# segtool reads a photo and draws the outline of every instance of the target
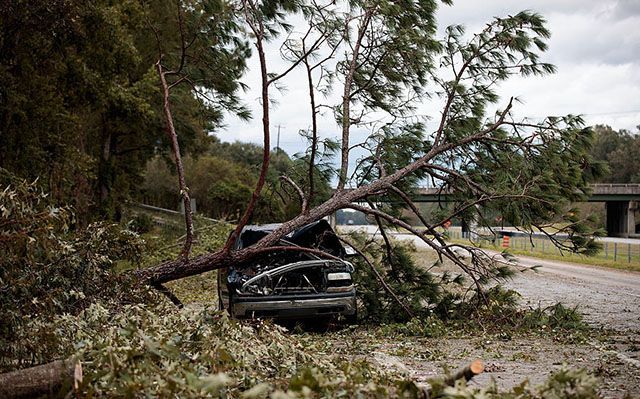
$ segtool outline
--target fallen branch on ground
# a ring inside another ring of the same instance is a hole
[[[29,368],[0,374],[0,398],[30,398],[43,396],[50,397],[54,397],[67,387],[71,389],[74,379],[80,381],[82,378],[80,364],[72,358],[64,360],[60,360]]]

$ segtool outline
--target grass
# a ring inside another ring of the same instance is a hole
[[[525,237],[511,237],[508,249],[511,254],[572,263],[577,263],[622,270],[636,271],[640,271],[640,244],[619,244],[617,250],[617,255],[614,260],[614,248],[613,243],[602,243],[607,244],[606,251],[604,247],[598,254],[591,256],[586,256],[565,251],[562,252],[547,240],[534,239],[531,247],[531,241]],[[457,238],[450,238],[449,241],[467,245],[473,245],[480,248],[484,248],[500,252],[507,249],[490,241],[484,241],[473,243],[468,240]]]

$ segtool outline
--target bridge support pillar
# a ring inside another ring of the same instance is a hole
[[[470,236],[470,227],[468,222],[464,219],[462,219],[461,222],[461,237],[464,238],[469,238]]]
[[[628,220],[627,224],[629,233],[629,237],[640,238],[640,201],[630,201],[628,209]]]
[[[627,238],[636,234],[636,229],[635,212],[639,206],[636,201],[608,201],[606,204],[606,220],[607,236],[622,237]]]

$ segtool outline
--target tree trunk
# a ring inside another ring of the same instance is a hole
[[[109,205],[112,180],[111,150],[112,142],[112,135],[107,126],[106,125],[107,122],[103,120],[101,153],[100,155],[99,174],[98,178],[99,182],[100,207],[102,212],[111,216],[110,203]]]
[[[351,204],[369,196],[389,189],[392,184],[421,168],[430,160],[440,154],[459,146],[475,141],[500,124],[509,110],[510,106],[501,115],[500,120],[494,126],[463,139],[456,144],[446,143],[433,148],[421,158],[394,172],[367,185],[350,190],[339,190],[328,200],[322,204],[309,210],[308,214],[301,214],[290,220],[283,223],[253,246],[239,251],[231,251],[229,246],[222,251],[200,256],[190,260],[184,258],[163,263],[159,265],[136,271],[134,276],[143,282],[155,285],[221,268],[227,265],[247,260],[260,253],[260,250],[273,245],[282,237],[297,228],[320,219],[340,209],[353,207]]]
[[[73,359],[60,360],[26,369],[18,370],[0,375],[0,398],[30,398],[42,396],[53,397],[60,393],[62,389],[71,389],[74,377],[75,363]]]
[[[260,62],[261,76],[262,121],[263,129],[263,156],[261,168],[259,176],[251,198],[243,215],[239,220],[237,225],[224,246],[224,251],[229,252],[233,247],[243,228],[249,221],[253,215],[254,209],[260,198],[261,193],[265,183],[270,161],[270,128],[269,95],[269,79],[266,62],[266,57],[263,45],[264,33],[264,28],[261,22],[259,28],[253,31],[256,33],[256,45]]]
[[[184,175],[184,170],[181,157],[179,145],[170,107],[170,88],[166,80],[166,77],[160,59],[156,65],[163,93],[163,109],[166,125],[166,131],[171,144],[173,154],[175,160],[181,197],[183,201],[185,213],[185,218],[186,236],[181,256],[184,261],[188,259],[193,241],[193,225],[191,205],[188,186],[187,188]]]

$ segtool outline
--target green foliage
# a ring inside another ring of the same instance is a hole
[[[558,372],[553,374],[542,386],[538,388],[538,397],[552,399],[556,398],[577,399],[594,399],[599,397],[597,390],[597,380],[584,370],[569,370],[564,368]]]
[[[515,273],[511,268],[501,267],[493,270],[491,279],[483,279],[481,294],[475,287],[464,289],[465,277],[447,272],[435,274],[430,269],[440,265],[439,260],[429,268],[417,264],[410,245],[392,240],[389,253],[382,239],[374,241],[365,236],[351,234],[350,242],[359,242],[386,283],[415,316],[411,320],[406,312],[384,288],[370,266],[359,256],[351,260],[355,266],[354,280],[358,287],[358,299],[361,307],[359,317],[365,322],[384,325],[383,330],[390,334],[402,334],[432,337],[441,335],[448,329],[460,331],[470,331],[478,328],[501,334],[524,333],[562,333],[568,339],[582,339],[582,335],[589,329],[576,309],[565,308],[561,303],[546,308],[528,309],[522,308],[519,303],[519,293],[505,289],[500,285],[484,286],[497,280],[503,280]]]
[[[450,310],[448,322],[466,331],[472,331],[479,328],[485,331],[498,334],[507,339],[515,333],[551,335],[565,342],[583,342],[588,336],[591,329],[583,320],[582,316],[576,308],[568,308],[560,303],[543,308],[523,308],[519,302],[520,295],[515,291],[505,289],[498,285],[485,291],[481,297],[477,294],[469,300],[456,303]]]
[[[41,346],[53,345],[50,357],[67,357],[71,352],[82,364],[84,373],[80,394],[95,397],[128,397],[142,395],[158,397],[257,397],[261,398],[346,397],[380,398],[393,397],[419,398],[421,394],[416,385],[395,375],[382,372],[366,361],[349,361],[325,355],[313,344],[286,333],[283,328],[265,322],[243,323],[229,319],[226,314],[205,308],[191,308],[178,311],[174,308],[131,305],[118,309],[93,304],[77,316],[62,315],[47,323],[35,321],[29,326],[31,334],[25,340],[37,340]],[[445,387],[439,379],[431,379],[432,397],[455,398],[563,398],[588,399],[596,397],[596,379],[581,370],[568,370],[564,368],[550,376],[543,385],[532,389],[526,381],[509,391],[500,392],[493,383],[484,388],[470,387],[460,381],[453,387]]]
[[[180,200],[177,177],[174,173],[174,166],[170,163],[171,161],[160,156],[155,156],[148,161],[143,172],[143,181],[139,188],[137,199],[143,203],[167,209],[175,209]]]
[[[248,389],[268,378],[281,378],[293,375],[299,362],[308,360],[308,354],[296,348],[290,338],[286,337],[278,327],[266,324],[247,326],[228,320],[225,315],[206,310],[200,311],[151,310],[137,306],[126,308],[125,312],[113,314],[106,309],[98,307],[91,308],[78,320],[66,320],[76,324],[69,332],[74,334],[79,357],[90,364],[104,364],[115,358],[119,360],[108,371],[96,367],[88,377],[87,393],[124,396],[136,394],[142,390],[153,396],[196,396],[210,394],[217,396],[226,391],[240,391]],[[111,326],[97,338],[91,333],[104,323]]]
[[[218,219],[237,220],[243,211],[252,193],[257,177],[249,167],[217,157],[203,156],[196,158],[189,157],[185,159],[185,164],[187,184],[190,189],[190,193],[198,202],[198,207],[203,214]]]
[[[182,224],[180,224],[180,229],[175,229],[165,226],[153,230],[144,236],[145,242],[145,250],[141,257],[140,262],[141,267],[152,266],[168,260],[176,259],[180,252],[183,241],[185,237],[183,233]],[[216,251],[222,248],[234,226],[223,222],[212,222],[208,220],[204,220],[196,216],[194,219],[195,233],[195,241],[192,250],[192,255],[197,256]],[[183,223],[183,219],[177,222]]]
[[[253,192],[259,173],[262,157],[261,147],[251,143],[225,143],[212,139],[206,152],[197,156],[188,156],[184,158],[186,181],[189,188],[191,198],[196,198],[198,212],[209,217],[226,220],[237,220],[241,215]],[[292,160],[283,150],[274,150],[271,154],[270,168],[266,178],[267,185],[256,207],[253,223],[269,223],[287,220],[300,212],[300,199],[298,193],[279,177],[287,174],[303,191],[308,192],[308,164],[306,159],[296,156]],[[173,173],[173,166],[160,156],[156,156],[147,163],[144,182],[141,187],[139,199],[145,203],[174,210],[179,200],[177,185],[177,178]],[[320,165],[314,169],[314,189],[315,195],[312,205],[316,205],[329,198],[332,192],[329,184],[331,173],[327,166]]]
[[[217,290],[217,270],[169,282],[165,285],[186,305],[192,304],[203,305],[212,305],[218,303]],[[141,267],[157,265],[162,262],[175,259],[179,256],[184,236],[178,237],[172,229],[155,229],[150,233],[145,235],[146,246],[140,262]],[[192,250],[192,257],[220,250],[223,246],[233,228],[231,224],[205,222],[196,217],[195,241]]]
[[[3,255],[0,259],[0,289],[3,293],[0,302],[0,368],[5,368],[15,361],[28,362],[40,360],[36,355],[38,342],[33,340],[20,340],[25,333],[23,327],[33,319],[44,321],[62,313],[76,314],[92,303],[103,300],[114,303],[143,300],[145,294],[132,289],[126,276],[118,276],[111,271],[117,261],[137,262],[143,243],[135,233],[121,229],[117,226],[101,223],[91,224],[85,229],[75,232],[70,231],[73,215],[69,208],[60,208],[51,204],[48,197],[36,183],[30,183],[14,178],[1,168],[0,211],[0,249]]]
[[[495,87],[514,75],[544,75],[554,72],[555,67],[540,60],[540,56],[547,48],[546,42],[550,35],[543,17],[531,11],[524,11],[504,18],[494,18],[477,34],[467,35],[463,26],[448,26],[445,40],[439,44],[441,74],[434,74],[433,81],[440,89],[435,91],[445,104],[441,118],[435,125],[435,130],[427,132],[428,126],[412,118],[395,118],[392,123],[377,127],[362,146],[368,153],[358,164],[354,173],[356,185],[368,184],[424,157],[428,161],[394,185],[409,194],[427,179],[449,197],[450,205],[427,220],[438,226],[453,217],[469,222],[480,228],[494,225],[496,216],[500,216],[505,223],[528,230],[554,222],[562,224],[562,232],[569,237],[564,249],[588,255],[596,253],[600,249],[593,238],[602,232],[589,226],[590,221],[569,207],[569,203],[584,201],[589,190],[588,183],[604,174],[603,164],[589,154],[594,135],[579,116],[549,117],[539,123],[517,118],[511,111],[512,103],[490,115],[491,109],[499,100]],[[382,209],[397,216],[403,200],[390,189],[384,198],[395,205]],[[406,97],[377,86],[375,77],[371,85],[390,98],[405,101]],[[431,70],[432,62],[423,62],[423,66],[406,75],[411,79]],[[429,47],[407,50],[414,56]],[[389,33],[390,42],[404,30]],[[430,36],[428,28],[420,33],[424,39]],[[410,15],[417,10],[408,6],[406,13]],[[400,58],[405,65],[413,65],[411,61]],[[380,78],[386,85],[385,75],[381,71]],[[427,52],[435,53],[431,47]]]
[[[527,380],[508,391],[500,392],[493,380],[488,386],[480,388],[469,386],[462,380],[457,381],[454,387],[445,387],[441,380],[430,380],[433,390],[433,398],[464,399],[588,399],[595,399],[600,397],[597,391],[597,380],[585,370],[579,369],[570,369],[564,368],[554,373],[542,384],[536,387],[531,387]]]
[[[566,308],[563,304],[559,303],[546,308],[540,308],[531,310],[525,313],[521,323],[522,328],[533,330],[543,330],[546,328],[556,331],[572,331],[577,332],[588,328],[581,315],[576,308]]]
[[[2,298],[2,347],[0,368],[10,370],[72,356],[82,363],[84,372],[79,394],[94,397],[127,397],[143,395],[159,397],[261,397],[288,398],[345,396],[375,398],[398,397],[418,398],[419,391],[413,383],[381,371],[366,361],[349,361],[328,356],[314,346],[286,333],[281,327],[260,321],[244,323],[228,319],[227,315],[202,305],[214,303],[215,278],[213,273],[169,285],[189,305],[181,311],[149,294],[132,289],[123,277],[112,272],[116,260],[127,259],[143,263],[156,263],[176,256],[180,246],[167,246],[166,237],[147,234],[149,254],[139,259],[141,241],[133,232],[120,230],[115,226],[94,225],[75,234],[67,229],[72,214],[49,205],[48,199],[38,187],[7,175],[3,178],[10,182],[2,192],[2,249],[8,256],[3,260],[0,284],[7,295]],[[531,315],[516,312],[512,293],[494,289],[486,295],[492,305],[486,312],[499,315],[503,319],[482,318],[498,324],[519,318],[527,328],[576,329],[581,323],[574,311],[559,306]],[[430,316],[416,318],[407,324],[385,326],[387,334],[443,336],[449,327],[436,313],[431,314],[417,295],[425,297],[441,287],[436,284],[426,290],[413,292],[397,289],[417,313]],[[524,385],[518,388],[532,397],[564,397],[587,398],[594,381],[582,372],[562,371],[551,378],[543,390],[531,391]],[[418,273],[403,247],[398,246],[388,260],[384,252],[372,252],[391,269],[391,262],[399,269],[386,273],[389,280],[394,273],[415,285],[427,276]],[[231,227],[220,222],[199,227],[194,255],[219,249]],[[475,397],[478,391],[460,385],[442,390],[448,397]],[[393,319],[389,310],[369,312],[371,318]],[[396,305],[384,298],[380,303],[391,308]],[[458,309],[472,309],[472,298],[467,308],[460,304]],[[507,320],[506,310],[515,312]],[[505,393],[493,397],[512,397]]]
[[[130,230],[139,234],[143,234],[149,232],[153,227],[153,219],[149,215],[145,214],[137,214],[133,219],[128,222],[127,227]]]
[[[430,73],[434,67],[434,57],[442,47],[441,43],[434,38],[436,28],[435,13],[439,2],[433,0],[416,2],[410,1],[395,2],[384,0],[378,0],[372,3],[348,2],[351,14],[344,18],[369,14],[370,18],[366,27],[367,40],[363,44],[363,51],[355,55],[357,66],[353,78],[352,101],[368,110],[382,110],[394,115],[406,115],[413,110],[412,104],[405,101],[407,93],[418,96],[423,94]],[[342,75],[349,71],[350,58],[338,63],[337,72]],[[349,35],[357,36],[355,30]]]
[[[84,225],[99,216],[118,219],[121,211],[120,203],[131,196],[141,182],[141,173],[147,161],[157,152],[166,152],[169,147],[163,126],[158,78],[153,67],[159,56],[152,25],[160,32],[167,62],[174,60],[174,48],[179,47],[178,10],[174,1],[158,0],[143,4],[137,0],[97,1],[88,2],[76,0],[43,2],[22,0],[0,7],[0,152],[0,166],[31,180],[38,178],[56,200],[73,205],[78,213],[78,222]],[[223,109],[243,115],[247,112],[239,107],[235,95],[248,53],[226,4],[208,1],[204,2],[179,2],[185,32],[193,40],[190,48],[211,62],[208,67],[189,71],[193,78],[215,101],[202,101],[190,86],[177,87],[172,92],[174,118],[183,150],[195,149],[221,121]]]
[[[608,126],[600,125],[594,126],[595,137],[595,141],[590,153],[595,159],[608,163],[608,169],[598,180],[602,182],[611,183],[640,183],[640,136],[638,131],[634,133],[625,130],[617,131]]]
[[[396,241],[392,241],[393,248],[388,253],[382,243],[369,241],[367,236],[352,234],[349,239],[355,243],[359,243],[361,248],[366,248],[364,252],[390,287],[403,302],[419,317],[429,317],[432,312],[432,308],[443,299],[442,282],[426,270],[416,265],[411,255],[412,248],[406,244]],[[351,260],[355,266],[354,280],[358,287],[358,294],[363,308],[360,314],[361,318],[376,323],[407,321],[408,316],[401,306],[384,289],[369,264],[359,257],[355,257]]]
[[[434,338],[445,336],[449,333],[449,326],[438,317],[436,316],[429,316],[427,317],[417,317],[403,323],[385,324],[381,325],[380,332],[385,336],[393,336],[398,335]]]
[[[194,308],[181,310],[160,306],[152,308],[142,305],[130,305],[117,309],[95,304],[77,316],[63,315],[48,323],[33,323],[30,328],[44,346],[55,341],[56,356],[67,356],[72,353],[82,363],[84,374],[80,394],[94,397],[127,397],[144,395],[155,397],[242,397],[273,398],[332,397],[337,396],[383,398],[397,395],[396,379],[363,361],[349,362],[317,354],[316,348],[303,343],[277,325],[263,322],[243,323],[229,319],[225,312]]]
[[[366,145],[370,148],[376,150],[369,156],[364,158],[356,172],[359,184],[371,183],[381,176],[379,166],[388,173],[395,171],[417,160],[429,150],[430,144],[426,139],[424,131],[425,127],[421,122],[411,124],[387,125],[368,138]],[[410,192],[423,182],[427,175],[424,170],[418,170],[397,184],[397,187],[406,192]],[[388,197],[392,201],[396,203],[402,203],[402,199],[391,192]]]

